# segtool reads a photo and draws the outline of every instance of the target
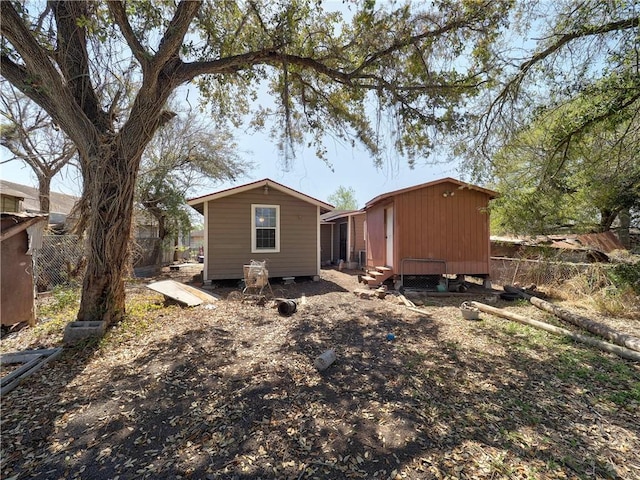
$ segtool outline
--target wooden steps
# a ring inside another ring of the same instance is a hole
[[[359,281],[366,284],[368,287],[373,288],[378,287],[386,280],[393,276],[394,274],[392,269],[388,267],[384,266],[377,266],[374,268],[370,268],[366,269],[366,274],[360,277],[359,276]]]

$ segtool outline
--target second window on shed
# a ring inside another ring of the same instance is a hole
[[[269,252],[279,252],[279,239],[280,235],[279,220],[279,205],[254,205],[252,207],[252,253]]]

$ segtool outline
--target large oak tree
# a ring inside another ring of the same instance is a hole
[[[215,122],[237,124],[251,110],[259,90],[269,92],[277,102],[275,109],[254,109],[253,125],[261,126],[266,118],[277,116],[283,150],[288,153],[296,142],[311,142],[321,154],[323,137],[329,133],[342,139],[357,139],[377,157],[381,138],[390,138],[396,148],[410,160],[430,153],[437,133],[460,127],[464,115],[456,108],[487,80],[487,49],[507,15],[511,1],[435,1],[431,4],[377,4],[373,0],[345,4],[348,12],[328,11],[317,0],[247,1],[153,1],[129,0],[104,2],[76,1],[1,2],[2,76],[40,105],[75,143],[79,153],[84,185],[83,197],[90,248],[78,320],[117,321],[124,314],[124,278],[136,183],[142,153],[158,128],[175,115],[165,109],[168,98],[179,87],[197,81]],[[139,88],[129,95],[122,79],[138,77]],[[389,118],[394,132],[381,131],[381,118]]]

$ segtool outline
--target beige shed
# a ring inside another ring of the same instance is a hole
[[[320,215],[333,209],[333,206],[269,179],[257,181],[188,200],[188,204],[204,216],[204,260],[203,281],[243,278],[243,266],[252,261],[265,261],[271,278],[317,276],[320,272],[321,257],[320,234]]]

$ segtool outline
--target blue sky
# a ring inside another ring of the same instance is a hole
[[[275,142],[265,134],[252,134],[238,138],[238,144],[243,151],[251,151],[244,156],[255,163],[255,169],[237,183],[218,184],[220,189],[265,178],[269,178],[320,200],[324,201],[341,186],[354,188],[359,208],[379,194],[448,176],[459,177],[457,170],[457,162],[437,165],[418,165],[413,170],[409,168],[405,160],[391,157],[378,169],[374,166],[372,157],[362,149],[345,146],[331,140],[325,142],[328,160],[332,164],[333,170],[315,155],[315,151],[299,149],[291,166],[285,169]],[[197,190],[199,195],[206,194],[216,190],[218,186],[213,189],[207,188]]]

